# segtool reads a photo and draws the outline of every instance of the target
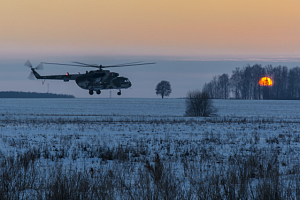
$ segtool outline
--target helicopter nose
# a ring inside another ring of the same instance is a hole
[[[126,82],[127,87],[131,87],[131,85],[132,85],[130,80],[128,79],[124,80],[125,84]]]

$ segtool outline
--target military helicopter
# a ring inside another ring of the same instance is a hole
[[[58,80],[62,80],[67,83],[70,80],[75,80],[76,83],[80,88],[88,90],[90,95],[94,95],[94,91],[99,95],[101,92],[101,90],[116,89],[120,90],[116,94],[121,95],[121,89],[126,89],[131,87],[132,85],[128,78],[124,77],[120,77],[118,73],[107,70],[103,70],[103,68],[123,67],[132,66],[143,65],[156,64],[152,62],[147,63],[140,61],[136,62],[126,63],[115,65],[109,65],[107,66],[90,64],[79,62],[73,62],[72,64],[54,63],[45,62],[41,62],[37,67],[33,68],[29,60],[24,63],[24,65],[31,68],[31,72],[28,78],[33,80],[35,76],[36,79],[40,79],[47,80],[45,79]],[[81,75],[80,73],[76,74],[69,74],[68,72],[64,75],[56,75],[42,76],[35,71],[38,70],[43,69],[43,64],[58,65],[71,66],[99,68],[96,70],[87,71]]]

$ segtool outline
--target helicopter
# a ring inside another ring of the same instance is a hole
[[[31,72],[28,78],[31,79],[40,79],[44,80],[48,79],[55,80],[62,80],[67,83],[70,80],[75,80],[76,84],[82,89],[89,90],[89,94],[92,95],[94,94],[94,90],[98,95],[101,93],[101,90],[114,89],[118,89],[117,95],[121,95],[121,89],[125,89],[130,88],[132,84],[129,79],[125,77],[119,76],[119,73],[108,71],[110,70],[103,70],[103,68],[124,67],[131,66],[144,65],[155,64],[154,62],[150,62],[146,63],[141,61],[136,62],[126,63],[115,65],[110,65],[106,66],[100,65],[90,64],[79,62],[72,62],[72,64],[55,63],[45,62],[41,62],[38,66],[34,68],[29,60],[27,60],[24,65],[30,68]],[[82,67],[86,67],[99,68],[96,70],[87,71],[81,75],[78,71],[78,74],[69,74],[68,72],[64,75],[56,75],[42,76],[35,70],[40,70],[44,68],[42,64],[56,65],[73,66]]]

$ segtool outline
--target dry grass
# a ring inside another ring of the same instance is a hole
[[[48,119],[37,121],[9,119],[1,123],[1,130],[0,139],[2,147],[0,154],[0,199],[150,199],[275,199],[296,199],[300,193],[297,189],[299,185],[299,172],[298,149],[294,148],[300,141],[297,131],[298,123],[279,121],[272,119],[248,119],[231,117],[221,118],[209,118],[200,120],[191,118],[183,118],[158,120],[146,117],[140,120],[128,118],[122,121],[118,115],[109,119],[86,120],[80,119]],[[105,132],[120,134],[121,139],[116,141],[114,137]],[[234,127],[233,131],[227,127]],[[224,131],[221,127],[228,128]]]

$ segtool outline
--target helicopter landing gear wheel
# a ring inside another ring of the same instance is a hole
[[[99,95],[101,92],[102,91],[98,90],[95,92]]]
[[[89,90],[89,94],[92,95],[93,95],[94,91],[93,93],[93,90]]]
[[[117,95],[121,95],[121,90],[119,90],[119,93],[118,91]]]

